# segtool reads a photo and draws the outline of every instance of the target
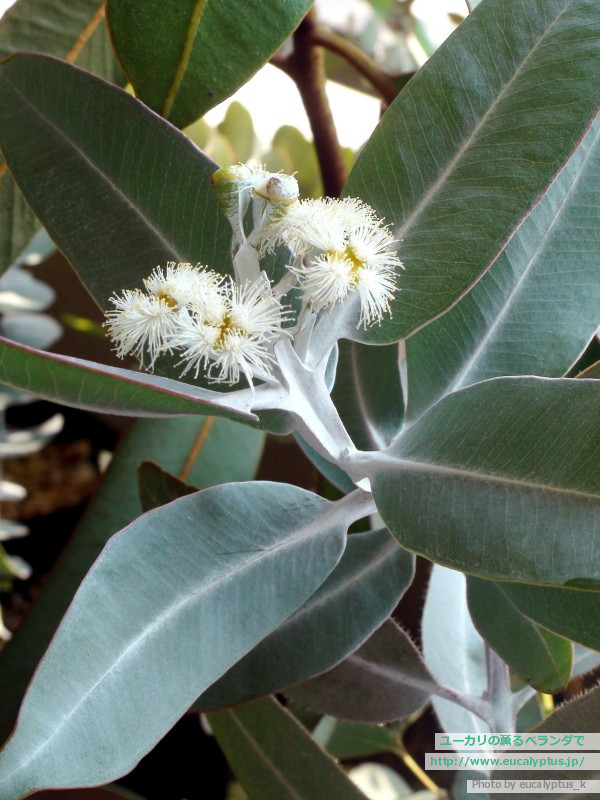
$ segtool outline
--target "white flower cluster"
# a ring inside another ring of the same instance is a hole
[[[298,201],[273,211],[259,236],[261,251],[273,250],[278,244],[287,244],[295,255],[295,264],[289,268],[298,276],[305,300],[315,312],[344,301],[355,290],[360,297],[361,313],[358,325],[366,327],[376,322],[380,323],[384,314],[390,314],[390,302],[396,290],[396,274],[403,265],[393,249],[394,239],[372,208],[355,198],[336,200],[330,198]]]
[[[210,381],[236,384],[242,372],[252,386],[252,378],[267,379],[272,375],[272,342],[283,335],[282,325],[286,318],[286,311],[273,296],[268,282],[262,274],[256,281],[238,285],[233,281],[199,265],[168,262],[165,272],[158,266],[144,282],[145,290],[127,290],[110,298],[115,308],[107,313],[106,327],[120,357],[131,354],[137,357],[143,366],[146,353],[151,370],[159,354],[180,350],[184,374],[193,369],[196,379],[201,368],[206,369]]]
[[[276,361],[272,348],[278,339],[307,329],[307,319],[346,300],[354,292],[360,300],[359,326],[368,327],[390,313],[390,302],[395,294],[397,273],[402,266],[394,248],[395,240],[373,209],[357,199],[298,200],[298,186],[293,176],[267,173],[262,166],[251,169],[242,164],[216,171],[213,181],[217,199],[232,226],[235,280],[197,264],[169,262],[164,270],[158,266],[144,282],[144,289],[125,290],[109,299],[115,308],[108,312],[106,325],[119,357],[132,354],[152,369],[158,356],[179,351],[184,375],[191,371],[196,378],[202,369],[213,382],[236,384],[242,373],[249,382],[272,379]],[[260,260],[281,245],[287,245],[294,255],[286,276],[274,289],[260,267]],[[282,299],[298,285],[302,294],[302,308],[295,321]],[[245,229],[246,213],[252,201],[254,228],[248,235]],[[295,323],[284,330],[285,322]]]

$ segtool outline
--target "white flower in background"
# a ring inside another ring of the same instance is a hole
[[[145,353],[149,356],[149,368],[152,369],[159,354],[163,351],[165,341],[175,330],[176,318],[171,305],[163,298],[145,294],[139,290],[124,290],[122,295],[114,295],[109,301],[116,307],[106,313],[107,320],[104,324],[116,346],[116,354],[120,359],[129,354],[137,357],[143,367]]]

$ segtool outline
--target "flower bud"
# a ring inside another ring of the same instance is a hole
[[[266,196],[269,201],[277,205],[286,206],[298,200],[299,194],[299,188],[297,180],[292,175],[280,174],[276,174],[271,176],[266,185]]]
[[[212,182],[218,204],[221,210],[228,216],[236,214],[239,207],[239,200],[240,194],[249,189],[252,184],[252,174],[250,169],[244,164],[235,164],[231,166],[221,168],[213,173],[212,178]]]

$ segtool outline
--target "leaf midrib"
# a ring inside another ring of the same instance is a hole
[[[179,599],[160,615],[125,647],[118,658],[112,662],[69,712],[64,715],[60,722],[53,730],[25,761],[21,762],[10,772],[1,778],[2,782],[6,782],[14,775],[23,769],[42,752],[71,719],[103,681],[109,677],[123,660],[142,643],[165,625],[165,621],[172,618],[188,607],[199,594],[206,594],[222,583],[230,580],[231,572],[226,572],[214,580]],[[340,511],[344,516],[345,508],[331,502],[331,507],[324,513],[310,520],[309,524],[297,530],[294,535],[273,546],[247,558],[234,573],[238,575],[252,569],[256,561],[270,558],[274,553],[284,548],[293,548],[301,538],[305,541],[322,533],[328,517],[335,516]],[[115,545],[115,536],[110,542]],[[10,747],[10,739],[6,747]]]
[[[309,800],[296,792],[296,787],[289,783],[276,765],[258,745],[247,729],[239,719],[234,711],[224,711],[233,723],[237,726],[251,748],[264,763],[269,770],[276,776],[282,786],[289,794],[289,800]]]
[[[465,386],[465,378],[491,339],[499,325],[503,320],[510,309],[513,299],[523,283],[529,276],[532,267],[537,261],[540,254],[545,247],[561,217],[573,194],[581,182],[588,160],[595,155],[595,148],[600,137],[600,126],[599,126],[589,150],[582,163],[577,176],[563,197],[556,211],[550,224],[544,231],[535,250],[528,261],[521,275],[497,311],[495,319],[482,338],[472,354],[454,377],[444,392],[444,396],[456,390]]]
[[[33,115],[39,117],[49,128],[55,132],[60,144],[61,140],[69,145],[95,175],[99,176],[100,180],[118,195],[124,203],[138,215],[140,219],[156,238],[181,261],[185,261],[187,257],[179,252],[178,247],[173,243],[168,241],[162,231],[150,220],[139,206],[135,205],[132,201],[107,173],[102,171],[67,133],[59,127],[23,94],[11,80],[4,74],[0,73],[0,77],[24,103],[31,111]],[[8,62],[13,58],[9,57]],[[115,87],[111,87],[117,91]]]
[[[313,602],[314,595],[290,617],[286,620],[282,628],[295,625],[307,615],[311,616],[317,612],[325,610],[334,602],[346,594],[352,585],[360,585],[370,574],[378,572],[389,559],[391,555],[399,550],[398,542],[389,534],[389,540],[380,549],[375,559],[361,565],[359,569],[347,574],[344,579],[337,586],[322,594],[320,598]]]
[[[465,468],[449,466],[436,463],[399,458],[384,454],[378,454],[373,458],[371,474],[376,475],[387,472],[390,468],[411,473],[429,473],[453,477],[466,478],[473,481],[495,483],[544,492],[577,497],[596,502],[600,502],[600,495],[571,488],[557,486],[552,484],[542,484],[517,478],[513,478],[495,473],[475,472]]]
[[[559,20],[572,5],[575,0],[569,0],[559,13],[550,23],[538,40],[531,48],[525,57],[515,69],[512,75],[473,128],[470,134],[463,140],[455,153],[442,172],[428,188],[421,198],[419,202],[408,216],[396,229],[394,234],[396,239],[402,240],[419,217],[445,185],[449,177],[467,150],[474,141],[494,111],[507,94],[515,80],[520,76],[524,68],[535,52],[545,40]]]
[[[163,106],[162,115],[165,119],[169,118],[174,103],[176,99],[188,65],[191,57],[194,43],[208,0],[197,0],[190,19],[180,60],[179,60],[173,81],[169,89]]]

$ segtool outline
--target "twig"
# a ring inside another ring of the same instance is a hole
[[[442,797],[442,791],[438,785],[428,776],[407,750],[400,736],[394,751],[407,767],[426,789],[437,794]]]
[[[320,25],[315,25],[311,34],[311,40],[313,44],[321,46],[341,56],[369,81],[380,94],[387,106],[396,98],[398,91],[396,87],[385,72],[371,57],[355,44],[342,36]]]
[[[490,727],[493,732],[513,733],[515,726],[515,718],[512,693],[510,685],[510,675],[508,666],[486,642],[486,660],[488,685],[486,694],[491,708]]]

